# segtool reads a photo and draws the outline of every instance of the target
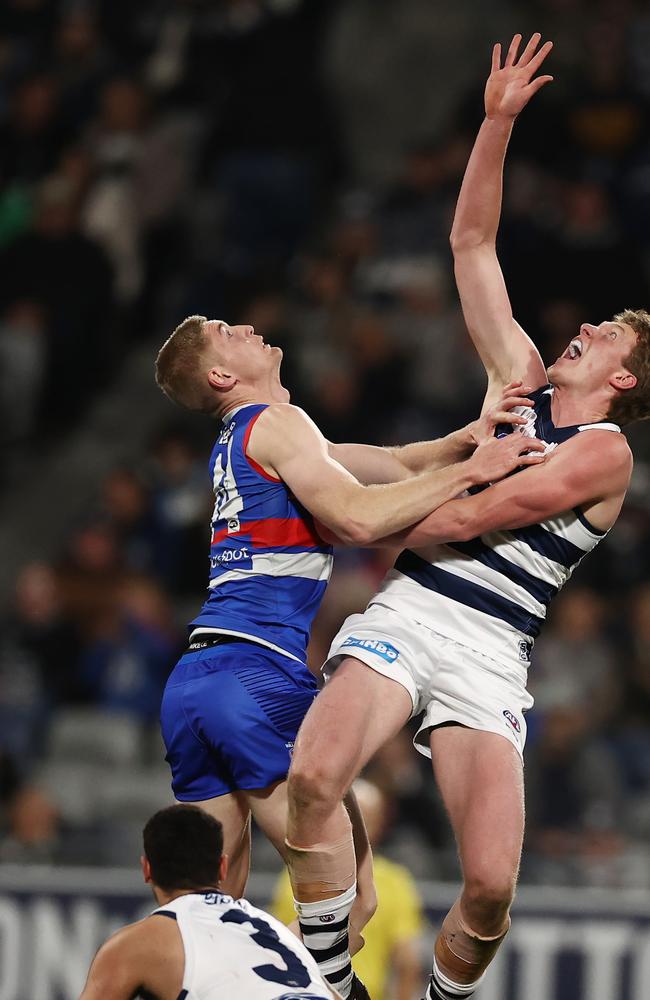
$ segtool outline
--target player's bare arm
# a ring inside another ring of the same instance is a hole
[[[480,418],[440,439],[413,443],[400,447],[382,447],[360,444],[335,444],[328,442],[328,454],[363,484],[373,484],[398,482],[427,470],[440,469],[466,459],[473,453],[477,446],[493,436],[497,426],[503,424],[517,425],[525,423],[525,418],[512,412],[515,407],[532,405],[532,401],[525,396],[531,390],[518,380],[507,385],[498,401],[488,408]]]
[[[536,347],[515,320],[496,251],[496,240],[501,210],[504,160],[515,119],[538,90],[553,79],[547,75],[536,76],[552,47],[551,41],[539,47],[541,36],[535,32],[522,54],[518,57],[521,35],[514,35],[502,67],[500,44],[494,45],[491,71],[485,90],[485,119],[478,134],[465,174],[458,201],[451,234],[456,280],[468,329],[486,369],[489,379],[488,400],[493,400],[504,385],[514,378],[520,378],[535,388],[546,381],[544,365]]]
[[[90,968],[87,981],[79,1000],[131,1000],[143,989],[160,1000],[176,1000],[181,990],[185,958],[181,937],[176,922],[164,916],[152,916],[119,930],[100,948]]]
[[[391,537],[386,544],[417,548],[433,543],[469,540],[490,531],[514,529],[536,524],[580,506],[594,528],[606,532],[614,523],[621,508],[632,471],[632,455],[624,436],[595,430],[590,432],[589,448],[577,436],[557,448],[543,465],[529,469],[498,483],[477,495],[447,503],[410,530]]]
[[[267,408],[256,423],[249,442],[248,455],[271,474],[283,480],[302,504],[324,525],[346,544],[369,545],[375,540],[414,523],[441,504],[474,485],[501,478],[524,461],[528,464],[543,461],[542,444],[510,434],[520,441],[494,440],[480,446],[468,460],[440,470],[428,470],[401,482],[365,486],[329,456],[327,442],[311,419],[300,409],[287,404],[277,404]],[[531,455],[522,459],[522,452],[532,448]]]

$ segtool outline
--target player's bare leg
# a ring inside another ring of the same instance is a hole
[[[192,804],[201,807],[222,823],[224,842],[223,852],[228,858],[228,868],[226,876],[222,883],[223,891],[237,899],[244,895],[250,869],[251,837],[250,825],[251,815],[244,793],[234,792],[203,801],[193,802]]]
[[[434,773],[450,818],[458,846],[464,882],[461,894],[445,919],[435,944],[434,969],[428,997],[446,1000],[470,996],[496,952],[510,925],[509,912],[516,886],[524,830],[524,798],[522,761],[513,745],[499,735],[454,725],[435,728],[430,737]]]
[[[412,712],[411,697],[401,684],[378,673],[354,658],[346,658],[310,708],[300,728],[288,779],[289,807],[287,835],[287,861],[304,941],[320,965],[321,971],[345,999],[350,995],[352,976],[348,943],[349,915],[356,895],[356,870],[352,827],[343,799],[354,779],[380,746],[400,730]]]
[[[375,912],[377,903],[372,870],[372,853],[363,818],[353,793],[349,792],[345,799],[345,804],[352,825],[357,875],[357,892],[350,917],[350,954],[355,955],[364,944],[362,930]],[[287,781],[280,781],[266,789],[243,792],[253,816],[262,831],[288,864],[288,855],[285,838],[287,830],[288,802]],[[297,919],[290,927],[297,936],[301,936]]]

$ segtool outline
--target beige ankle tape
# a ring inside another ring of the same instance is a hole
[[[301,847],[295,846],[286,841],[288,867],[295,898],[299,900],[321,899],[341,894],[356,883],[356,866],[353,842],[351,834],[332,844],[317,844],[310,847]]]
[[[473,984],[481,977],[489,965],[510,927],[510,917],[508,917],[506,927],[495,937],[486,937],[476,934],[463,920],[459,899],[452,907],[443,923],[435,945],[435,957],[440,970],[449,980],[462,986]]]

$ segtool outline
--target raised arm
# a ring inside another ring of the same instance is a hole
[[[535,93],[553,78],[549,76],[534,77],[553,46],[548,41],[538,50],[541,35],[535,33],[521,55],[517,58],[521,35],[514,36],[502,68],[500,44],[494,46],[491,71],[485,90],[486,117],[479,132],[466,169],[456,209],[450,240],[454,256],[455,274],[466,324],[488,375],[488,401],[494,400],[505,384],[517,377],[535,388],[546,382],[545,369],[536,347],[514,319],[505,283],[496,252],[496,240],[501,211],[504,160],[515,119]]]
[[[500,478],[523,461],[530,464],[544,460],[539,452],[521,457],[524,450],[544,448],[541,444],[514,434],[501,441],[494,439],[478,448],[468,460],[440,470],[428,470],[401,482],[365,486],[329,456],[326,441],[316,426],[301,409],[281,404],[268,407],[255,424],[249,441],[248,455],[270,473],[280,478],[310,513],[346,544],[367,545],[377,539],[411,525],[443,503],[475,484]]]

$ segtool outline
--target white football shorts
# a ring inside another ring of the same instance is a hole
[[[412,717],[423,713],[421,723],[414,739],[415,748],[430,758],[429,731],[438,725],[454,722],[473,729],[497,733],[509,740],[522,757],[526,738],[526,725],[524,714],[534,703],[526,689],[527,664],[514,659],[510,663],[499,662],[474,649],[462,645],[382,605],[371,604],[364,613],[348,616],[333,641],[322,671],[327,681],[345,657],[354,657],[378,672],[399,682],[410,694],[413,706]]]

